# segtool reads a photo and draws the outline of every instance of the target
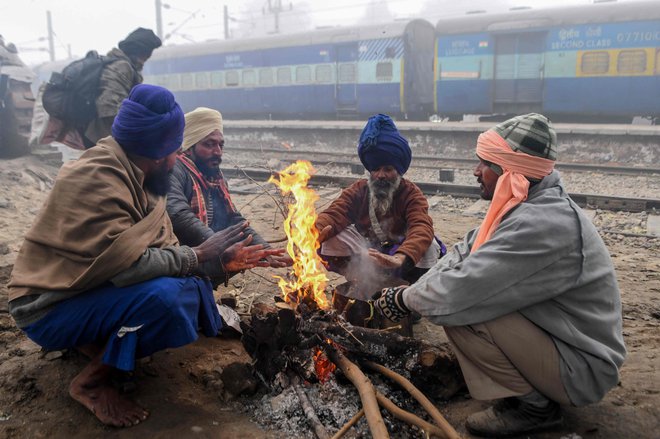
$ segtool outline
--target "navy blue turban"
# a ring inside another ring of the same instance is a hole
[[[392,165],[401,176],[408,170],[411,160],[411,150],[407,140],[401,136],[394,123],[389,116],[382,114],[371,116],[361,134],[358,146],[358,154],[362,163],[368,171],[372,171],[382,166]]]
[[[163,158],[180,148],[182,142],[185,123],[184,114],[171,92],[163,87],[144,84],[134,86],[127,98],[122,103],[112,125],[112,135],[126,152],[154,159]]]

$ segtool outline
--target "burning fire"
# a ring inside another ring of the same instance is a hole
[[[280,188],[283,195],[293,194],[296,203],[288,203],[288,215],[284,222],[285,232],[288,238],[287,251],[293,260],[293,275],[291,279],[280,278],[278,283],[284,298],[287,302],[297,304],[306,299],[311,299],[322,309],[329,309],[329,303],[325,293],[325,287],[327,283],[327,277],[322,261],[316,252],[319,247],[317,230],[315,224],[317,217],[314,204],[319,197],[313,190],[306,186],[314,169],[309,161],[297,161],[278,174],[279,179],[273,176],[268,180]]]
[[[315,371],[317,377],[321,383],[325,383],[329,379],[331,374],[335,371],[336,365],[329,360],[322,349],[316,348],[315,352],[313,356]]]

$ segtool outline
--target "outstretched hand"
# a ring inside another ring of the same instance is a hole
[[[244,231],[249,222],[245,221],[226,228],[213,234],[206,240],[198,246],[193,248],[193,250],[196,254],[199,263],[201,263],[218,258],[233,245],[237,243],[244,238]]]
[[[397,253],[392,256],[382,253],[375,249],[371,248],[368,251],[368,255],[375,264],[384,268],[393,269],[400,268],[405,261],[406,256],[401,253]]]
[[[330,225],[326,225],[323,229],[319,230],[318,240],[319,244],[327,240],[329,236],[332,231],[332,226]]]
[[[285,267],[292,266],[294,261],[286,252],[285,249],[279,249],[275,250],[273,249],[269,249],[279,253],[273,253],[265,259],[271,268],[281,268]]]
[[[252,241],[252,235],[249,235],[247,238],[230,246],[221,256],[221,260],[226,272],[236,272],[249,269],[256,267],[267,267],[271,265],[267,258],[273,256],[281,255],[284,249],[264,249],[263,245],[259,244],[255,245],[249,245]]]

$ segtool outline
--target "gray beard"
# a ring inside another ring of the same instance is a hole
[[[388,184],[382,184],[384,183],[369,177],[368,181],[369,193],[369,200],[371,205],[376,213],[381,216],[385,215],[392,205],[394,193],[400,187],[401,177],[399,174],[394,182],[385,182]]]

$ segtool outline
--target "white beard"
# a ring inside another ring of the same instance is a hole
[[[394,194],[400,185],[401,180],[401,176],[397,175],[395,182],[387,182],[388,184],[386,188],[376,184],[376,181],[369,177],[368,183],[369,189],[369,200],[375,211],[378,215],[383,216],[388,212],[392,204]]]

